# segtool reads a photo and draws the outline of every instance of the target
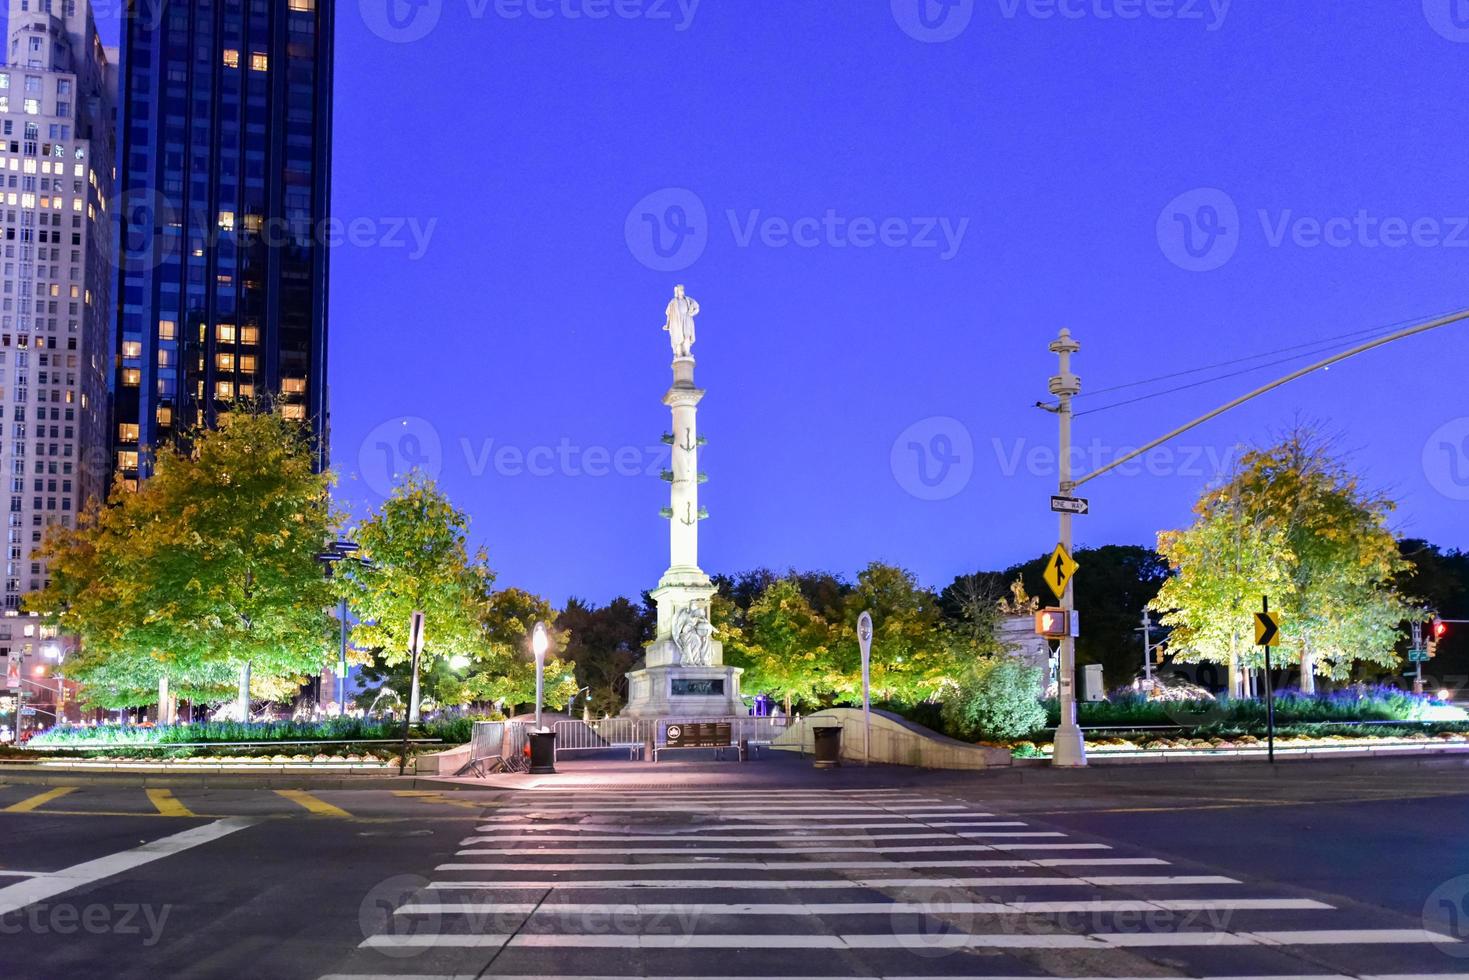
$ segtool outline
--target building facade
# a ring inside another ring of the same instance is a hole
[[[326,362],[329,186],[332,68],[333,0],[195,0],[180,4],[130,0],[123,47],[123,121],[118,191],[120,272],[116,375],[113,394],[115,464],[125,481],[147,477],[151,449],[198,425],[212,425],[218,413],[241,399],[276,401],[286,415],[311,425],[321,465],[325,466],[327,417]]]
[[[50,525],[73,525],[79,512],[104,490],[111,473],[108,390],[113,313],[114,260],[111,221],[117,79],[115,54],[102,47],[86,0],[10,0],[7,57],[0,71],[0,222],[5,242],[0,287],[0,462],[10,491],[5,496],[5,563],[0,602],[0,652],[6,659],[7,684],[18,673],[31,709],[49,713],[35,722],[48,725],[65,700],[54,670],[68,642],[21,610],[23,595],[47,584],[45,564],[34,552]]]

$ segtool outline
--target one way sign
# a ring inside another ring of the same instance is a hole
[[[1058,513],[1068,513],[1076,515],[1085,515],[1089,513],[1089,499],[1072,497],[1067,496],[1053,495],[1051,499],[1051,511]]]

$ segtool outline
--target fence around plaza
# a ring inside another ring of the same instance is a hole
[[[716,718],[685,718],[673,717],[653,719],[615,718],[558,721],[554,724],[556,756],[597,755],[620,758],[624,752],[629,760],[645,758],[649,752],[656,753],[668,747],[668,727],[696,723],[729,724],[731,734],[729,746],[746,745],[755,748],[767,746],[787,729],[791,719],[783,716],[731,716]],[[470,760],[467,771],[524,771],[532,724],[522,721],[475,722],[471,742]]]

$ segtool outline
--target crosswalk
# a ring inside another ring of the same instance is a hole
[[[1469,946],[1413,922],[1216,874],[1189,873],[1154,855],[1126,852],[952,800],[905,790],[806,790],[764,794],[736,791],[547,791],[520,792],[489,812],[427,878],[393,879],[394,886],[363,901],[363,943],[328,978],[346,980],[374,977],[895,977],[1193,977],[1206,978],[1463,977]]]

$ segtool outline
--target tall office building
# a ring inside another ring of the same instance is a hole
[[[328,248],[322,228],[329,212],[333,0],[192,0],[182,3],[131,0],[125,25],[119,207],[121,264],[114,415],[117,467],[127,481],[147,476],[150,449],[198,424],[211,425],[219,412],[239,398],[278,398],[287,416],[310,422],[324,466],[327,417],[326,362]]]
[[[32,616],[19,614],[23,594],[46,585],[46,568],[32,553],[50,524],[71,525],[88,500],[102,492],[111,474],[107,387],[114,306],[112,234],[109,213],[114,167],[115,54],[102,47],[86,0],[9,0],[9,50],[0,74],[0,226],[5,236],[0,301],[0,464],[10,487],[5,515],[5,572],[0,595],[0,653],[6,657],[6,671],[23,675],[28,702],[46,715],[55,709],[59,684],[50,668],[63,654],[65,641]]]

